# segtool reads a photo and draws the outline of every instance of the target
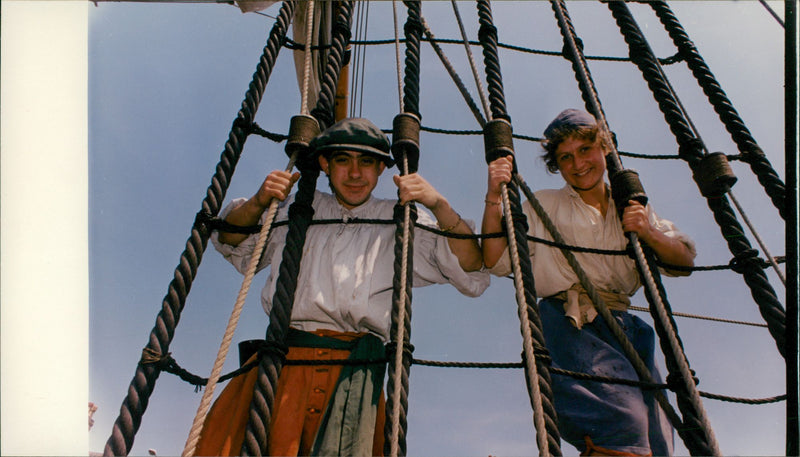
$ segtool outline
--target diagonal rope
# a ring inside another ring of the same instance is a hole
[[[252,123],[290,22],[295,5],[293,1],[284,1],[268,38],[239,112],[231,130],[211,185],[203,202],[201,213],[217,214],[248,134],[247,130]],[[208,229],[196,224],[181,256],[180,263],[169,286],[169,292],[165,297],[154,328],[151,332],[147,350],[160,354],[167,353],[194,277],[208,241]],[[104,455],[128,455],[159,374],[158,367],[140,362],[110,436],[105,445]]]
[[[270,230],[278,209],[279,200],[273,198],[269,205],[267,215],[262,227],[231,314],[229,319],[210,375],[183,451],[182,456],[193,457],[203,429],[203,425],[211,405],[214,392],[222,371],[243,308],[260,260],[270,234]],[[311,37],[313,32],[314,0],[308,0],[307,17],[306,42],[304,54],[304,74],[301,95],[301,115],[308,115],[308,101],[311,67]],[[291,155],[285,171],[289,172],[293,169],[297,156],[296,150]]]
[[[657,330],[666,338],[661,338],[662,345],[666,344],[671,352],[666,354],[670,365],[674,364],[679,372],[688,402],[682,410],[684,414],[696,420],[701,427],[701,432],[705,435],[702,444],[699,440],[688,440],[691,446],[699,446],[692,452],[707,454],[720,455],[721,453],[700,398],[682,346],[679,341],[675,327],[666,310],[664,291],[656,282],[637,235],[633,233],[626,233],[629,241],[634,250],[636,263],[644,284],[647,297],[651,305],[652,312],[657,319]],[[595,116],[604,132],[610,131],[595,87],[590,75],[582,50],[576,42],[577,38],[567,14],[566,7],[562,0],[551,0],[551,4],[559,23],[565,43],[565,50],[569,49],[572,61],[584,100]],[[613,180],[614,174],[623,169],[613,141],[609,155],[609,170]],[[684,426],[678,429],[688,436]],[[707,446],[703,449],[698,449],[701,444]],[[684,396],[679,395],[679,400]]]
[[[473,54],[457,4],[456,0],[451,0],[451,2],[458,25],[470,66],[476,85],[483,108],[484,112],[487,117],[490,110],[489,103],[483,88],[477,67],[475,63]]]

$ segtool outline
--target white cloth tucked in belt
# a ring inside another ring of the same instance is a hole
[[[580,284],[576,283],[566,290],[552,296],[565,301],[563,305],[567,317],[576,328],[581,329],[584,324],[593,322],[598,314],[587,292]],[[630,297],[626,294],[612,292],[598,289],[597,294],[603,301],[609,310],[627,311],[630,305]]]

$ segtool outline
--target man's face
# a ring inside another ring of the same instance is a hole
[[[321,168],[329,177],[331,186],[337,199],[345,208],[352,209],[364,203],[370,196],[378,181],[379,177],[386,167],[385,163],[374,156],[356,152],[346,151],[336,151],[331,154],[330,159],[319,155],[319,161]]]
[[[606,168],[605,154],[600,146],[600,142],[583,139],[574,136],[570,136],[559,144],[556,150],[555,158],[562,176],[567,183],[579,192],[595,190],[599,186],[603,186],[603,179]]]

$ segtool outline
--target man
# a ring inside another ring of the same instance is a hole
[[[568,245],[619,251],[628,244],[624,232],[634,232],[665,263],[680,266],[693,266],[695,251],[693,242],[669,221],[658,217],[650,206],[630,201],[619,217],[605,180],[606,156],[610,151],[608,135],[588,112],[570,109],[559,114],[544,131],[544,159],[551,173],[560,173],[566,184],[563,188],[543,190],[534,193]],[[577,380],[562,376],[553,376],[553,393],[562,436],[585,455],[670,455],[672,451],[672,429],[650,393],[634,387]],[[536,293],[542,299],[539,304],[544,334],[554,367],[602,376],[633,379],[638,377],[602,317],[598,315],[577,277],[558,248],[529,243]],[[575,252],[575,256],[652,372],[657,376],[654,361],[654,332],[648,324],[626,312],[632,296],[641,285],[633,260],[625,256],[612,256]],[[488,188],[482,228],[484,233],[501,231],[501,184],[510,182],[512,175],[512,158],[504,157],[489,164]],[[506,276],[511,270],[506,238],[484,239],[482,246],[485,266],[495,275]],[[529,224],[529,235],[553,240],[528,201],[522,205]],[[675,275],[688,273],[666,272]]]
[[[389,337],[393,276],[395,225],[347,223],[354,219],[392,219],[396,199],[378,199],[371,195],[382,172],[393,164],[386,136],[367,119],[343,119],[323,132],[309,144],[328,180],[333,194],[316,191],[313,204],[315,219],[340,219],[341,223],[312,225],[307,233],[290,324],[288,359],[345,359],[352,353],[383,356],[383,345]],[[276,393],[269,443],[269,455],[347,454],[352,455],[383,455],[383,365],[378,371],[344,370],[341,365],[313,366],[286,365],[282,370]],[[477,240],[441,237],[418,229],[414,238],[413,287],[448,282],[467,296],[479,296],[489,284],[489,275],[482,271],[482,256]],[[240,451],[257,370],[232,380],[210,412],[197,451],[197,455],[235,455]],[[450,206],[447,200],[417,173],[394,177],[400,203],[417,201],[433,214],[419,210],[418,222],[457,234],[472,234],[472,229]],[[273,170],[252,198],[235,200],[220,213],[231,224],[246,226],[263,221],[265,210],[274,198],[283,201],[276,218],[284,220],[293,197],[288,195],[299,174]],[[258,268],[270,267],[270,275],[260,297],[268,314],[274,294],[287,226],[273,229]],[[257,236],[226,233],[212,235],[214,246],[242,273],[248,265]],[[347,401],[335,390],[344,384],[350,387]],[[340,406],[352,411],[357,400],[356,414],[342,414]]]

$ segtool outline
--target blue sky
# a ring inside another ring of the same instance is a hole
[[[99,406],[87,441],[90,451],[102,452],[169,283],[272,24],[270,17],[243,13],[229,5],[102,3],[88,8],[88,348],[88,399]],[[528,398],[521,370],[444,369],[414,366],[410,376],[408,455],[533,455],[537,453]],[[673,9],[779,175],[784,178],[783,107],[783,29],[757,1],[674,2]],[[417,358],[453,361],[517,361],[522,347],[512,282],[494,277],[491,288],[479,299],[465,298],[446,285],[415,289],[412,340]],[[785,393],[784,363],[766,329],[677,318],[680,335],[702,391],[754,399]],[[196,374],[208,376],[242,278],[211,248],[204,257],[170,349],[180,364]],[[501,51],[501,61],[507,104],[516,133],[538,137],[549,120],[565,107],[583,107],[569,64],[563,58]],[[653,154],[676,154],[676,144],[637,70],[631,63],[589,61],[603,106],[622,150]],[[697,265],[723,265],[732,257],[684,162],[622,158],[626,166],[637,170],[656,210],[694,238],[698,245]],[[481,137],[423,134],[420,173],[438,188],[465,218],[480,219],[486,174]],[[785,403],[751,407],[706,399],[704,404],[724,455],[774,455],[784,452]],[[171,375],[161,374],[130,454],[143,455],[155,448],[161,456],[181,453],[201,395]],[[735,272],[698,272],[687,278],[666,278],[665,284],[674,311],[762,323],[749,290]],[[430,47],[423,43],[421,109],[423,125],[434,128],[475,130],[477,124]],[[500,42],[549,51],[561,50],[561,39],[548,2],[494,2],[493,7]],[[393,46],[368,47],[362,116],[387,129],[398,108]],[[300,98],[289,51],[282,50],[255,121],[267,131],[286,132],[290,117],[300,111]],[[784,254],[784,223],[746,165],[732,163],[739,180],[733,191],[774,256]],[[628,52],[606,6],[593,2],[569,2],[568,8],[587,55],[626,56]],[[710,150],[735,154],[734,146],[684,65],[674,64],[665,69]],[[282,146],[254,136],[248,140],[226,198],[251,195],[266,173],[287,163]],[[515,145],[521,173],[533,189],[562,186],[559,177],[545,174],[536,143],[517,141]],[[649,7],[632,3],[631,8],[659,58],[676,53]],[[422,12],[437,38],[459,37],[450,2],[425,2]],[[268,321],[252,291],[233,342],[263,337]],[[370,7],[369,39],[393,38],[391,3],[374,1]],[[445,51],[472,92],[476,94],[462,45],[445,45]],[[473,1],[458,3],[471,39],[476,39],[477,21]],[[394,194],[390,179],[384,179],[375,193],[388,198]],[[786,291],[771,271],[768,276],[782,303]],[[237,354],[230,353],[225,371],[235,368]],[[257,291],[266,276],[262,272],[253,282]],[[641,292],[633,304],[647,306]],[[677,437],[677,453],[687,453]],[[481,70],[480,49],[473,48]],[[780,2],[771,3],[782,14]]]

